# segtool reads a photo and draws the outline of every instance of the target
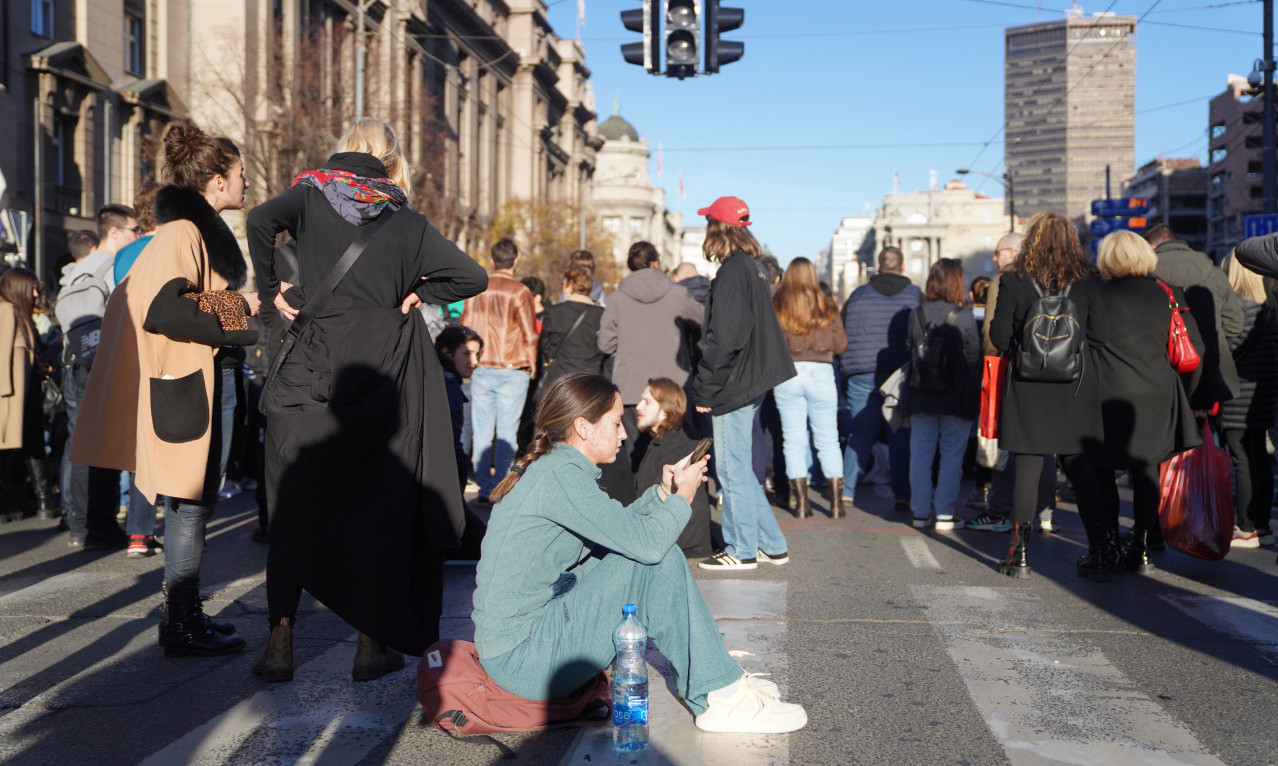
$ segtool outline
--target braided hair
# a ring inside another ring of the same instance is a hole
[[[577,418],[583,418],[591,423],[598,423],[614,405],[618,392],[616,385],[599,374],[584,372],[573,372],[558,378],[550,384],[537,407],[534,419],[535,427],[534,437],[513,464],[510,472],[489,495],[494,502],[510,491],[529,465],[552,450],[557,443],[564,442]]]

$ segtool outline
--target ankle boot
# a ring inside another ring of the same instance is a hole
[[[209,599],[200,595],[198,598],[198,605],[200,612],[208,627],[213,630],[226,636],[232,635],[236,632],[236,628],[232,623],[224,622],[216,622],[206,614],[203,613],[202,604]]]
[[[1076,563],[1076,575],[1094,582],[1108,582],[1110,567],[1109,559],[1111,555],[1109,544],[1108,531],[1102,527],[1094,527],[1090,526],[1085,529],[1088,538],[1089,546],[1088,554],[1079,558]]]
[[[352,678],[356,681],[372,681],[404,667],[403,655],[390,649],[383,644],[360,632],[358,636],[357,650],[352,671]]]
[[[1129,543],[1124,556],[1124,568],[1128,571],[1143,574],[1147,574],[1153,571],[1155,567],[1150,559],[1148,542],[1150,534],[1149,529],[1133,528]]]
[[[38,503],[37,513],[39,518],[49,520],[60,518],[61,510],[54,498],[48,475],[47,463],[44,459],[37,457],[27,457],[26,464],[28,476]]]
[[[210,627],[210,620],[202,611],[198,597],[195,593],[171,594],[166,589],[164,602],[162,606],[159,630],[159,642],[168,657],[187,656],[216,656],[241,650],[245,644],[243,638],[226,636]]]
[[[271,628],[266,649],[255,659],[251,671],[268,682],[292,681],[293,677],[293,650],[292,646],[293,636],[290,618],[281,618],[280,622]]]
[[[845,513],[843,497],[843,477],[828,478],[828,496],[830,511],[830,517],[835,519],[845,517]]]
[[[812,517],[812,513],[810,505],[808,490],[808,482],[806,478],[799,478],[797,479],[791,479],[789,483],[792,497],[795,504],[795,516],[800,519]]]
[[[1024,579],[1030,577],[1030,566],[1028,558],[1028,545],[1034,522],[1028,522],[1014,521],[1011,533],[1011,543],[1007,560],[999,568],[999,573],[1018,579]]]

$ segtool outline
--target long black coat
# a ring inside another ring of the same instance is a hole
[[[1241,430],[1272,427],[1278,414],[1278,320],[1273,306],[1269,303],[1259,304],[1241,295],[1244,331],[1228,340],[1237,369],[1239,385],[1237,397],[1221,404],[1219,424],[1222,428]]]
[[[1108,334],[1104,346],[1096,349],[1095,358],[1102,386],[1101,403],[1105,435],[1104,468],[1141,468],[1160,463],[1169,457],[1201,443],[1189,402],[1179,375],[1172,369],[1167,353],[1170,311],[1167,294],[1152,276],[1134,276],[1112,279],[1099,289],[1108,322]],[[1196,329],[1187,323],[1192,335],[1196,335]]]
[[[677,463],[693,451],[698,443],[682,430],[677,429],[665,434],[662,438],[649,440],[647,436],[641,436],[641,455],[635,455],[638,463],[635,473],[635,495],[638,496],[655,484],[660,484],[662,480],[662,470],[665,465]],[[706,486],[701,484],[691,504],[691,516],[677,542],[686,557],[705,556],[713,553],[709,499]]]
[[[420,312],[400,313],[400,301],[413,290],[428,303],[444,304],[476,295],[486,287],[488,277],[480,266],[443,237],[419,214],[402,208],[382,228],[306,330],[279,373],[280,386],[269,401],[266,455],[268,503],[271,514],[271,561],[352,626],[401,652],[420,655],[438,636],[438,620],[442,606],[442,551],[457,547],[464,519],[442,370]],[[287,230],[297,239],[300,286],[287,296],[295,307],[302,304],[306,288],[318,286],[357,235],[358,227],[341,218],[318,189],[300,184],[254,209],[248,216],[249,243],[265,303],[276,290],[272,248],[276,232]],[[380,163],[368,154],[337,154],[326,166],[370,177],[386,177]]]
[[[1082,375],[1078,381],[1059,383],[1020,380],[1014,371],[1010,372],[1001,410],[999,432],[1000,447],[1013,453],[1070,455],[1098,450],[1104,433],[1101,421],[1100,399],[1101,385],[1091,351],[1105,344],[1108,332],[1105,312],[1096,280],[1086,279],[1073,285],[1068,296],[1077,306],[1086,339]],[[1031,306],[1038,296],[1030,278],[1013,271],[1001,275],[997,306],[990,330],[990,341],[1004,354],[1014,354]],[[1013,357],[1008,370],[1016,365]]]
[[[538,366],[539,372],[535,397],[537,401],[555,379],[571,372],[580,371],[602,374],[608,356],[598,348],[597,336],[604,309],[596,305],[573,300],[566,300],[548,308],[545,313],[538,345]],[[580,316],[580,323],[572,329]]]

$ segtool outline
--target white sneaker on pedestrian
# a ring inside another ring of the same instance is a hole
[[[695,718],[695,725],[703,731],[718,733],[749,733],[774,734],[791,732],[803,728],[808,720],[804,708],[798,704],[782,702],[774,695],[760,688],[759,681],[748,675],[744,675],[730,686],[709,693],[707,700],[707,710]]]
[[[948,518],[938,518],[935,522],[935,531],[950,531],[964,528],[965,524],[963,520],[957,518],[952,517]]]
[[[757,568],[757,562],[755,558],[745,559],[739,559],[725,549],[708,558],[697,563],[700,568],[710,571],[728,571],[753,570]]]
[[[1231,542],[1231,548],[1259,548],[1260,544],[1259,535],[1254,531],[1244,531],[1237,527],[1234,527],[1233,536]]]
[[[758,549],[756,558],[758,562],[769,563],[776,565],[785,565],[790,559],[788,551],[784,551],[775,555],[769,555],[761,549]]]

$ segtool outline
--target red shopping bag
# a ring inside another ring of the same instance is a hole
[[[999,356],[984,356],[980,409],[979,434],[989,439],[997,439],[999,435],[999,418],[1007,375],[1007,358]]]
[[[1208,560],[1219,560],[1229,552],[1235,521],[1235,513],[1231,491],[1231,463],[1227,453],[1216,443],[1205,421],[1202,430],[1203,444],[1163,462],[1160,471],[1161,496],[1159,510],[1159,522],[1166,544],[1183,553]]]

